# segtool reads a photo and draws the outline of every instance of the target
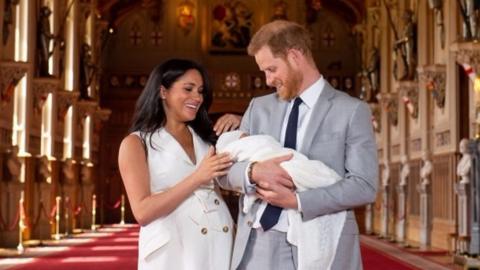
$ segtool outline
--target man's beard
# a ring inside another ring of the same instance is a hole
[[[288,75],[283,82],[281,91],[276,90],[280,98],[284,100],[289,101],[297,96],[303,79],[303,74],[299,71],[294,70],[289,64],[289,68]]]

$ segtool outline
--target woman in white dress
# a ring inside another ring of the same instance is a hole
[[[142,93],[137,102],[131,133],[122,141],[119,151],[119,167],[134,216],[140,225],[138,269],[229,269],[232,250],[233,238],[232,233],[233,223],[227,207],[213,183],[214,178],[226,174],[232,163],[228,154],[215,154],[213,147],[214,135],[211,123],[208,118],[207,111],[212,99],[211,89],[204,69],[193,61],[178,59],[172,59],[156,67],[152,72]]]

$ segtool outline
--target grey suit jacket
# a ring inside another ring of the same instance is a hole
[[[352,209],[359,206],[373,202],[376,196],[378,176],[377,149],[371,121],[371,113],[367,104],[361,101],[335,89],[327,82],[314,108],[300,151],[310,159],[319,160],[337,172],[344,179],[330,186],[314,189],[299,193],[303,219],[306,221],[319,216],[344,210],[348,210],[347,216],[339,242],[332,269],[361,269],[362,265],[359,246],[358,228]],[[250,134],[268,134],[280,140],[280,134],[288,103],[279,99],[276,93],[253,99],[243,117],[240,129]],[[237,223],[237,230],[232,261],[232,269],[236,269],[242,259],[255,215],[259,203],[255,204],[250,213],[244,214],[240,210]],[[220,179],[220,185],[227,189],[235,190],[245,194],[245,176],[246,162],[240,162],[233,165],[228,175]],[[240,198],[240,209],[242,209],[243,198]]]

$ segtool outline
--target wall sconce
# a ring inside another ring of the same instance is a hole
[[[188,34],[193,28],[195,24],[194,9],[194,4],[188,0],[184,0],[178,5],[177,10],[177,22],[179,27],[183,30],[185,34]]]
[[[440,28],[440,34],[441,48],[444,49],[445,45],[445,31],[443,19],[443,0],[429,0],[428,3],[429,3],[429,7],[434,10],[435,14],[435,18],[437,26],[438,27]]]

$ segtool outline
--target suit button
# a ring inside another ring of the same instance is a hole
[[[206,235],[208,231],[207,228],[202,228],[201,231],[201,233],[205,235],[205,233]]]
[[[251,227],[253,226],[253,222],[252,221],[248,221],[247,224],[250,228]]]
[[[229,227],[228,226],[224,226],[223,228],[223,232],[227,233],[229,231]]]
[[[214,202],[217,206],[218,205],[220,204],[220,201],[217,199],[215,199]]]

